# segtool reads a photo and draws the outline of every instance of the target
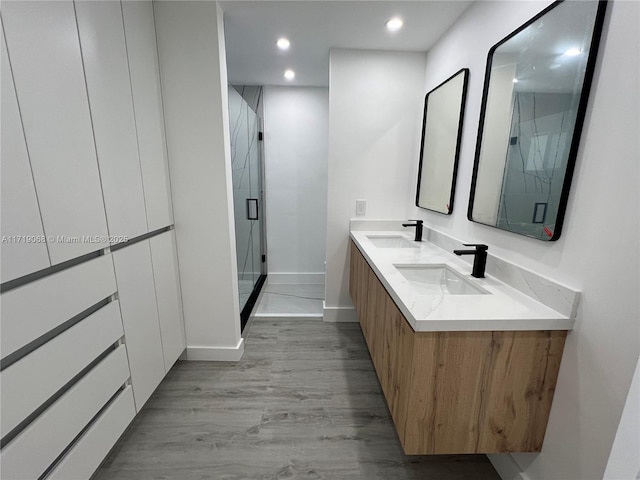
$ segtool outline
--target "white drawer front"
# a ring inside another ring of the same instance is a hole
[[[129,377],[129,372],[125,347],[123,344],[102,361],[14,439],[0,452],[0,462],[2,466],[2,477],[9,479],[34,479],[39,478],[117,391]]]
[[[0,299],[1,323],[2,335],[0,341],[3,358],[41,336],[95,304],[116,292],[116,284],[111,255],[105,255],[4,293]]]
[[[1,431],[3,437],[33,412],[123,335],[123,331],[118,302],[114,301],[83,320],[0,373]]]
[[[132,387],[128,386],[112,403],[78,441],[76,445],[70,450],[50,474],[46,480],[89,480],[110,450],[135,416],[135,407]]]

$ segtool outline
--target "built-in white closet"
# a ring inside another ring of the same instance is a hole
[[[186,347],[177,261],[153,8],[151,1],[25,2],[2,2],[2,53],[1,258],[1,461],[3,478],[89,479]]]

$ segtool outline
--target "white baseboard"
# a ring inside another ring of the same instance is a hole
[[[529,480],[529,477],[520,471],[520,467],[513,458],[511,454],[488,454],[487,456],[490,461],[502,480]]]
[[[291,321],[293,320],[302,322],[307,321],[315,322],[322,321],[322,315],[320,314],[315,315],[295,314],[268,314],[256,316],[252,319],[256,322],[273,321]]]
[[[256,313],[253,317],[257,319],[292,319],[296,318],[305,319],[322,318],[322,313],[293,313],[289,314],[277,313]]]
[[[308,272],[304,273],[290,272],[281,272],[271,273],[268,273],[268,282],[271,284],[324,284],[325,280],[325,274],[323,273]]]
[[[323,320],[326,322],[358,322],[357,313],[353,307],[328,307],[323,303]]]
[[[244,353],[244,340],[242,337],[236,347],[220,347],[198,346],[187,346],[187,351],[186,356],[188,361],[239,361]]]

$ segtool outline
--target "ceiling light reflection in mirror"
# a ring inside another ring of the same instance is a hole
[[[606,1],[557,1],[493,47],[489,52],[468,214],[470,220],[545,241],[555,240],[559,237],[566,208],[595,61],[606,5]]]
[[[283,51],[289,50],[290,46],[290,41],[286,38],[282,37],[277,40],[276,44],[279,49]]]
[[[393,17],[386,22],[386,26],[389,31],[394,32],[395,32],[401,29],[403,25],[403,21],[401,18],[397,17]]]

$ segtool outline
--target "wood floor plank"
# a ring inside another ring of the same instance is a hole
[[[454,480],[459,479],[500,480],[485,456],[408,456],[404,455],[358,324],[329,324],[321,321],[279,320],[254,322],[250,327],[243,358],[238,362],[178,362],[166,377],[96,476],[95,480],[170,480],[297,479],[349,480],[396,479]]]

